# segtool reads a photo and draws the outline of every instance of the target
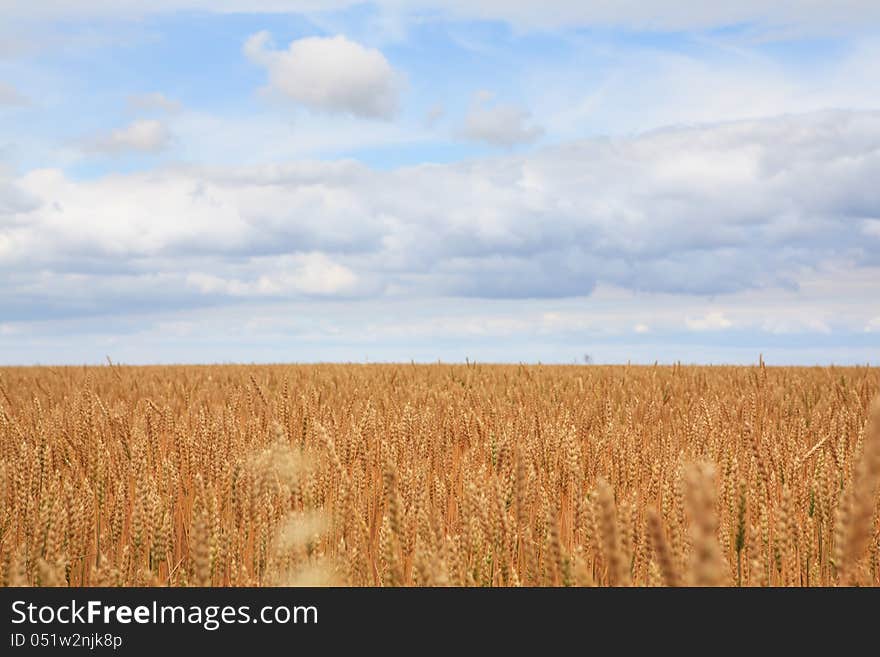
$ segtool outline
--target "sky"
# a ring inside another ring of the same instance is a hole
[[[0,350],[0,364],[169,363],[182,362],[453,361],[575,363],[755,363],[880,365],[880,5],[872,0],[711,3],[681,0],[507,0],[351,2],[347,0],[0,0]]]

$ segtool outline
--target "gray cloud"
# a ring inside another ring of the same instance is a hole
[[[162,289],[162,303],[179,306],[261,299],[406,297],[559,298],[585,296],[602,284],[640,292],[716,296],[758,289],[797,289],[805,273],[833,266],[844,272],[876,264],[880,237],[880,112],[832,112],[666,130],[626,138],[582,140],[523,154],[453,164],[412,166],[386,172],[348,161],[252,167],[177,168],[74,182],[55,170],[34,171],[0,186],[0,271],[9,283],[0,293],[0,307],[9,308],[14,295],[19,317],[40,317],[62,298],[79,300],[77,308],[111,311],[127,288],[146,307],[156,302],[152,291]]]

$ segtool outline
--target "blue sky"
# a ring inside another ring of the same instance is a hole
[[[880,9],[874,1],[847,0],[830,8],[799,0],[720,7],[678,0],[632,3],[578,2],[352,2],[199,0],[27,2],[7,0],[0,46],[0,363],[164,362],[370,360],[573,362],[588,352],[596,362],[755,362],[760,352],[769,363],[879,363],[880,302]]]

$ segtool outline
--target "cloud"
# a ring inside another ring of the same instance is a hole
[[[880,112],[827,112],[657,131],[628,137],[573,141],[517,155],[383,170],[348,161],[229,167],[182,167],[75,180],[56,170],[36,170],[0,185],[0,307],[18,317],[99,312],[116,307],[196,306],[260,298],[333,297],[429,299],[443,297],[501,299],[585,297],[605,285],[640,294],[715,296],[782,288],[795,295],[811,272],[832,271],[837,279],[880,266],[880,259],[859,229],[864,219],[880,213]],[[669,320],[694,330],[740,326],[740,315],[729,314],[690,311]],[[867,306],[874,302],[877,282],[859,282]],[[801,319],[789,318],[775,328],[804,325]],[[643,315],[629,319],[625,329],[645,320]]]
[[[309,37],[292,41],[286,50],[274,49],[269,32],[262,31],[249,37],[242,48],[249,60],[266,68],[269,79],[269,89],[313,111],[348,115],[372,119],[389,119],[396,113],[399,103],[400,77],[379,50],[363,46],[342,36],[328,37]]]
[[[649,0],[638,2],[608,2],[604,0],[550,0],[540,3],[529,0],[443,0],[417,0],[403,4],[398,0],[378,0],[374,3],[384,12],[393,15],[403,13],[417,19],[441,16],[459,19],[499,20],[523,29],[544,29],[556,27],[607,26],[649,30],[672,30],[701,29],[733,25],[750,25],[767,26],[785,34],[795,30],[826,34],[846,29],[862,29],[880,22],[880,8],[875,0],[842,0],[832,3],[809,0],[787,0],[771,3],[761,0],[746,0],[736,3],[696,3],[691,0]],[[60,0],[37,2],[26,0],[7,0],[3,10],[9,17],[51,19],[94,16],[133,17],[178,11],[206,11],[228,13],[287,13],[320,14],[361,4],[361,0],[161,0],[148,3],[137,0]]]
[[[41,203],[40,198],[28,193],[19,186],[16,181],[5,176],[1,167],[0,170],[0,236],[2,236],[2,229],[6,226],[10,226],[18,222],[17,217],[23,216],[39,207]]]
[[[306,253],[272,259],[269,271],[265,271],[252,281],[244,281],[237,279],[225,279],[215,275],[198,272],[189,273],[186,277],[187,284],[204,294],[219,294],[237,297],[281,297],[293,295],[320,296],[333,296],[353,291],[357,283],[357,278],[351,270],[334,262],[323,253]]]
[[[28,99],[22,95],[12,86],[2,82],[0,82],[0,107],[5,106],[23,106],[28,104]]]
[[[180,111],[182,107],[180,102],[174,99],[170,98],[159,92],[130,95],[127,99],[127,105],[130,110],[142,112],[156,112],[175,113]]]
[[[168,147],[171,141],[171,135],[163,123],[157,120],[137,120],[122,128],[115,129],[106,134],[100,135],[87,142],[85,146],[86,151],[116,155],[132,152],[147,153],[156,153]]]
[[[877,363],[877,334],[862,331],[877,309],[865,306],[850,276],[824,276],[822,285],[831,287],[830,295],[818,294],[813,278],[798,293],[782,290],[747,291],[725,297],[724,309],[736,320],[736,331],[683,332],[681,317],[704,315],[707,305],[704,299],[663,295],[633,295],[627,291],[600,288],[588,299],[541,299],[517,300],[377,298],[337,300],[315,297],[285,301],[263,296],[244,305],[192,306],[179,311],[139,305],[136,312],[121,304],[101,316],[33,321],[10,320],[4,315],[5,330],[0,327],[0,363],[66,362],[75,364],[104,362],[108,352],[116,362],[204,362],[359,361],[463,361],[466,356],[482,361],[570,363],[588,352],[595,362],[671,363],[675,361],[756,364],[760,352],[769,364]],[[818,302],[835,315],[833,332],[777,335],[760,331],[760,324],[769,314],[783,317],[806,316]],[[633,334],[633,322],[649,314],[653,321],[650,335]],[[861,274],[876,281],[880,271],[874,268]]]
[[[472,106],[461,128],[461,134],[467,139],[486,143],[493,146],[510,147],[519,144],[534,142],[543,134],[543,129],[530,123],[530,113],[513,105],[505,104],[486,105],[492,99],[488,92],[477,92]]]
[[[689,330],[696,331],[709,331],[726,329],[732,326],[732,322],[721,312],[716,311],[709,313],[702,317],[692,318],[690,317],[685,319],[685,324]]]
[[[876,332],[880,332],[880,316],[873,318],[865,325],[864,331],[871,333]]]
[[[650,332],[650,327],[646,324],[642,323],[638,323],[633,327],[634,332],[640,334],[645,334]]]
[[[651,0],[639,2],[607,2],[603,0],[589,0],[578,2],[567,0],[553,0],[538,4],[530,0],[509,0],[505,2],[494,0],[450,0],[442,5],[452,15],[464,18],[500,20],[524,29],[544,29],[566,26],[576,27],[587,26],[620,27],[644,30],[671,30],[704,29],[721,26],[752,24],[826,31],[858,26],[860,20],[877,21],[880,17],[880,11],[872,0],[845,0],[834,7],[810,0],[790,0],[774,3],[767,3],[760,0],[747,0],[734,4],[696,3],[691,0]],[[424,7],[436,6],[436,1],[421,2]]]

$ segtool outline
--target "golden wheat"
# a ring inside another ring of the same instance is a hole
[[[497,365],[367,365],[0,368],[0,581],[5,585],[276,585],[281,584],[522,586],[617,585],[738,585],[747,586],[880,585],[880,402],[870,403],[880,390],[880,370],[866,368],[665,367],[495,366]]]

